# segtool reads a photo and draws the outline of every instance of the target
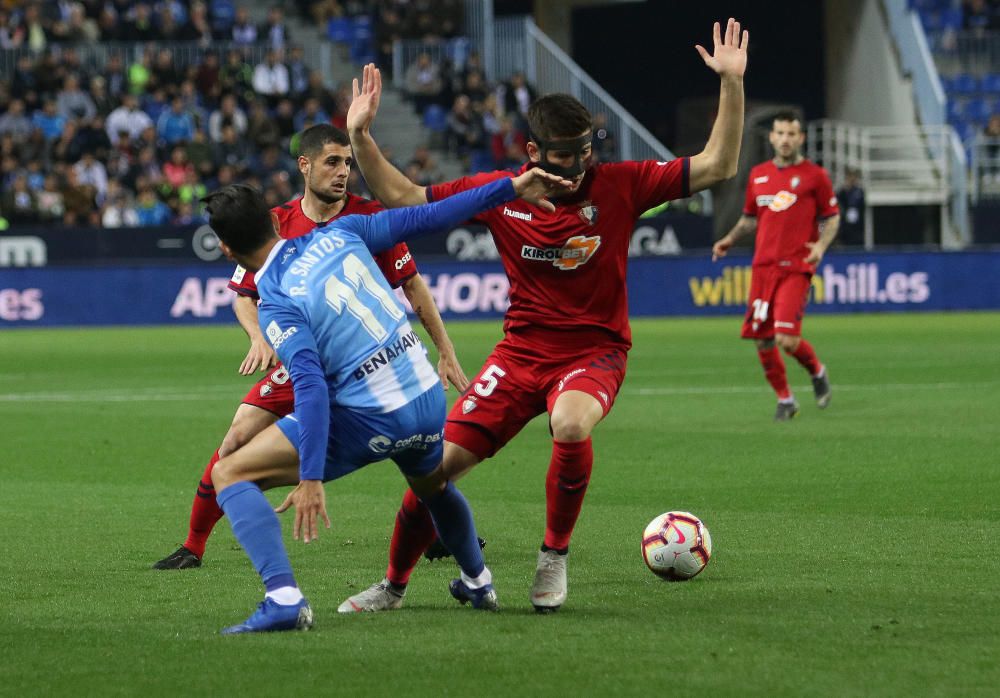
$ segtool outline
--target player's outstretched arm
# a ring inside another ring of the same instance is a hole
[[[734,18],[729,18],[724,37],[720,35],[720,25],[716,22],[713,28],[714,49],[712,54],[698,44],[696,48],[707,66],[720,75],[721,85],[719,109],[710,137],[703,151],[690,159],[690,188],[692,192],[699,191],[736,175],[743,129],[744,108],[743,76],[746,70],[749,35]]]
[[[737,223],[724,237],[719,239],[713,246],[712,255],[712,261],[725,257],[733,244],[743,237],[756,231],[757,225],[757,218],[745,215],[741,215]]]
[[[360,87],[357,79],[353,79],[353,98],[347,116],[347,129],[351,142],[355,159],[373,195],[388,208],[419,205],[427,203],[425,188],[413,183],[384,157],[370,133],[370,128],[377,112],[381,93],[381,77],[379,69],[372,64],[366,64],[363,69],[362,81]]]
[[[239,323],[250,339],[250,348],[239,369],[240,375],[250,375],[258,370],[265,371],[277,364],[277,358],[273,350],[261,332],[258,320],[258,313],[256,300],[248,296],[237,295],[233,304],[234,313]]]
[[[460,392],[464,392],[470,383],[458,360],[453,344],[448,335],[442,318],[428,286],[421,275],[417,273],[406,281],[402,287],[408,301],[430,337],[438,352],[438,372],[445,390],[449,389],[449,382],[454,385]]]

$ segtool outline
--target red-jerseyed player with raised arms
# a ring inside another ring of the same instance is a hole
[[[546,483],[546,526],[529,600],[538,611],[556,611],[567,599],[567,551],[593,467],[592,430],[609,413],[624,377],[631,338],[627,312],[626,271],[629,242],[634,224],[642,212],[667,200],[684,197],[735,175],[743,124],[743,79],[748,35],[731,18],[723,38],[716,23],[713,54],[697,47],[706,64],[721,76],[721,97],[717,119],[705,149],[696,156],[665,162],[591,163],[591,116],[581,103],[568,95],[548,95],[537,100],[529,110],[528,168],[540,167],[573,182],[570,191],[538,206],[518,201],[486,212],[477,219],[490,227],[510,283],[510,306],[504,321],[505,336],[490,355],[468,391],[454,404],[445,427],[445,469],[455,479],[498,451],[534,417],[547,411],[553,442]],[[385,160],[368,132],[378,106],[381,82],[377,68],[365,66],[361,90],[355,80],[355,96],[348,115],[348,128],[359,164],[373,193],[388,207],[422,204],[514,173],[494,171],[424,188],[415,186]],[[396,520],[386,578],[341,604],[340,612],[398,609],[412,568],[435,535],[427,514],[411,490],[407,492]]]
[[[812,275],[837,233],[840,219],[838,205],[827,171],[801,156],[804,134],[800,117],[795,112],[781,112],[774,117],[769,138],[775,154],[773,159],[755,166],[750,173],[743,213],[735,226],[713,246],[713,260],[725,256],[736,240],[757,231],[748,308],[742,330],[742,337],[755,340],[765,376],[779,398],[774,420],[787,421],[798,413],[799,407],[789,387],[784,362],[778,348],[793,356],[810,374],[818,407],[825,408],[830,402],[831,388],[826,367],[819,360],[811,344],[801,337],[801,325],[808,299]]]
[[[245,396],[221,445],[211,458],[199,483],[192,507],[187,538],[180,548],[154,565],[155,569],[186,569],[200,566],[208,537],[223,514],[216,501],[211,472],[216,462],[249,441],[252,437],[294,409],[294,395],[288,372],[278,363],[270,343],[263,337],[258,323],[257,304],[259,298],[253,274],[238,267],[230,283],[237,296],[234,302],[234,313],[251,340],[251,346],[239,369],[241,374],[250,375],[258,370],[269,371]],[[300,135],[298,165],[305,181],[304,196],[274,208],[282,238],[293,238],[306,234],[319,225],[340,217],[355,214],[367,215],[382,210],[381,204],[348,193],[346,184],[353,158],[349,139],[344,132],[327,123],[308,128]],[[449,381],[460,390],[466,389],[468,384],[431,294],[405,244],[400,244],[374,256],[380,269],[393,288],[401,287],[439,352],[438,372],[446,389]]]

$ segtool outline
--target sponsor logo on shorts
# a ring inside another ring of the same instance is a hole
[[[775,328],[794,328],[796,324],[787,322],[779,321],[775,321]]]
[[[462,414],[468,414],[475,409],[477,405],[477,400],[473,397],[469,397],[464,400],[462,404]]]
[[[580,236],[570,237],[561,248],[540,248],[527,245],[522,245],[521,258],[539,261],[551,261],[553,265],[561,270],[573,270],[587,263],[601,245],[601,236]]]
[[[391,449],[393,443],[391,439],[383,435],[379,435],[370,439],[368,443],[369,449],[378,454],[387,454]]]
[[[297,327],[291,327],[283,331],[275,321],[271,321],[266,328],[266,334],[274,349],[277,350],[283,343],[297,332]]]
[[[558,390],[561,391],[563,390],[565,383],[569,382],[569,380],[578,375],[585,372],[587,370],[584,368],[578,368],[565,375],[559,382],[558,386]]]
[[[379,435],[370,439],[368,446],[374,452],[381,455],[395,454],[407,450],[413,450],[426,451],[435,444],[440,442],[442,438],[442,432],[427,434],[414,434],[408,437],[394,441],[387,436]]]
[[[273,389],[270,383],[265,383],[267,384],[262,385],[259,391],[260,397],[262,398],[266,397],[272,393]]]

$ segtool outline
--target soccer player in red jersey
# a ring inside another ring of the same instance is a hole
[[[222,443],[211,458],[199,483],[193,503],[186,541],[175,552],[154,564],[154,569],[186,569],[200,566],[208,537],[223,514],[216,501],[211,472],[218,460],[236,450],[265,428],[294,410],[294,394],[287,370],[277,362],[273,349],[262,333],[258,323],[257,304],[259,298],[253,275],[238,266],[229,286],[237,293],[233,310],[250,340],[250,348],[239,369],[241,375],[251,375],[258,370],[269,371],[245,396]],[[353,157],[349,139],[344,132],[323,123],[305,130],[300,137],[298,165],[305,181],[304,196],[273,208],[279,219],[281,236],[287,239],[305,235],[317,226],[345,215],[374,213],[383,209],[379,203],[350,194],[345,188]],[[463,372],[432,296],[405,244],[400,244],[375,256],[380,269],[393,288],[401,287],[439,352],[438,370],[446,390],[450,380],[459,390],[467,389],[469,382]]]
[[[775,153],[774,159],[755,166],[750,173],[743,212],[735,227],[713,245],[713,260],[724,257],[733,244],[742,237],[757,231],[748,307],[741,333],[743,338],[755,340],[765,375],[778,397],[775,421],[787,421],[798,413],[799,407],[789,387],[784,362],[778,347],[797,360],[810,373],[817,405],[826,408],[831,399],[831,388],[826,367],[819,360],[811,344],[801,337],[801,326],[808,298],[812,275],[837,233],[840,219],[838,205],[828,174],[823,168],[805,159],[801,153],[804,137],[801,120],[793,111],[775,115],[769,138]]]
[[[625,281],[629,242],[635,221],[646,210],[667,200],[684,197],[735,175],[743,125],[743,77],[748,37],[731,18],[723,38],[716,23],[714,54],[697,47],[705,63],[722,77],[718,116],[705,149],[696,156],[665,162],[592,163],[591,140],[592,117],[581,103],[568,95],[546,95],[532,104],[528,115],[531,137],[526,149],[530,160],[520,170],[539,167],[573,182],[570,190],[538,205],[516,202],[489,210],[476,219],[490,227],[510,283],[510,307],[504,320],[505,335],[449,415],[445,431],[445,467],[449,478],[458,478],[481,461],[494,455],[534,417],[547,411],[553,443],[546,484],[546,526],[529,600],[539,612],[558,610],[567,597],[566,561],[571,537],[594,465],[590,432],[609,413],[625,374],[627,353],[631,345]],[[382,157],[368,130],[378,106],[381,85],[379,71],[370,64],[364,70],[361,90],[354,82],[354,99],[348,114],[348,128],[359,164],[373,193],[388,207],[423,204],[499,178],[515,176],[510,172],[484,173],[425,188],[414,185]],[[340,612],[388,610],[399,607],[412,569],[435,535],[427,513],[412,491],[407,491],[396,520],[386,578],[341,604]]]

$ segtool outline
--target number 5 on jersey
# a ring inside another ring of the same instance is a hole
[[[489,397],[497,387],[499,379],[505,376],[506,372],[498,366],[494,364],[486,368],[482,373],[479,380],[474,386],[474,392],[483,397]]]

